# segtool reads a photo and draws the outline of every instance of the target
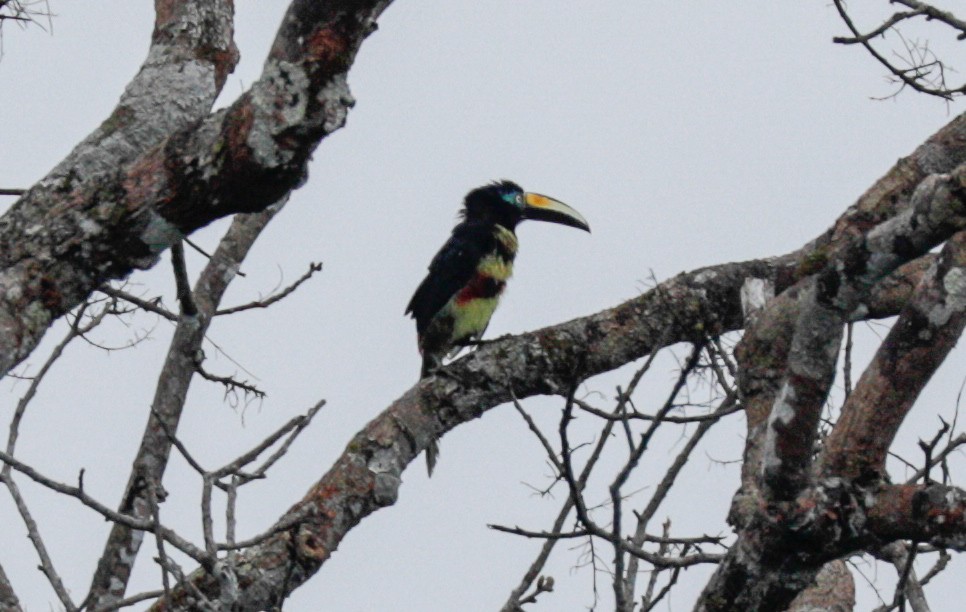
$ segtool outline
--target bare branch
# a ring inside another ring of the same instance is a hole
[[[322,270],[322,263],[311,263],[308,271],[293,283],[279,292],[264,299],[255,301],[242,305],[216,311],[215,315],[218,316],[231,314],[257,308],[267,308],[276,303],[284,299],[296,291],[298,287],[308,280],[317,272]]]
[[[185,317],[195,317],[198,313],[198,309],[194,301],[186,267],[185,257],[182,242],[173,243],[170,250],[173,269],[176,282],[177,295],[181,308],[181,315]]]
[[[146,300],[122,290],[105,284],[98,288],[98,291],[116,299],[126,301],[141,309],[158,315],[170,321],[177,322],[178,316],[161,306],[161,298],[157,297],[150,300]]]
[[[310,424],[312,419],[325,404],[325,399],[317,403],[304,415],[300,415],[293,418],[266,438],[256,446],[233,461],[218,469],[211,472],[212,477],[219,479],[230,475],[240,476],[244,479],[252,479],[261,477],[287,450],[298,435]],[[241,469],[254,461],[269,448],[287,434],[288,437],[280,448],[261,466],[250,476],[246,476],[240,473]]]
[[[52,480],[31,467],[21,462],[4,452],[0,452],[0,461],[45,487],[57,492],[77,499],[84,505],[111,521],[141,531],[154,531],[161,535],[165,540],[204,566],[208,566],[211,561],[204,553],[192,544],[179,536],[173,531],[150,520],[143,520],[113,511],[87,494],[83,489],[82,483],[76,487]],[[6,483],[9,489],[13,480],[8,477]]]
[[[966,84],[955,87],[948,86],[945,80],[946,66],[942,61],[934,56],[927,46],[908,42],[897,28],[901,23],[921,17],[929,21],[939,21],[959,32],[957,36],[960,40],[966,38],[966,23],[949,13],[917,0],[892,0],[895,2],[910,7],[911,11],[897,12],[877,27],[865,33],[860,32],[849,15],[843,0],[832,0],[842,20],[853,35],[851,37],[833,37],[833,42],[841,44],[860,44],[877,61],[888,70],[902,87],[909,87],[919,92],[949,100],[966,92]],[[894,32],[903,45],[906,56],[900,59],[908,65],[902,67],[898,66],[876,50],[872,43],[874,39],[884,36],[887,32]]]
[[[624,562],[624,549],[626,545],[622,533],[622,497],[621,490],[632,472],[637,466],[648,446],[651,438],[662,422],[663,417],[672,409],[676,397],[684,387],[688,378],[698,363],[705,346],[703,342],[693,346],[691,355],[683,368],[664,405],[656,414],[656,419],[650,423],[649,428],[641,435],[636,447],[632,447],[632,451],[626,463],[610,485],[609,489],[612,508],[611,542],[615,551],[614,574],[614,587],[617,609],[622,611],[633,606],[625,589]],[[578,509],[578,516],[582,523],[586,517],[580,515]],[[633,381],[634,386],[639,381],[640,376]]]
[[[905,483],[910,484],[915,483],[921,479],[925,478],[929,470],[946,460],[951,453],[966,444],[966,433],[961,433],[956,437],[949,440],[941,451],[931,455],[931,461],[926,464],[923,468],[919,469],[910,476]]]
[[[241,381],[229,376],[221,376],[209,373],[203,367],[202,362],[199,360],[195,362],[196,372],[204,379],[213,382],[221,384],[225,387],[225,393],[226,397],[240,390],[247,396],[249,394],[258,399],[264,398],[267,394],[255,386],[245,381]]]
[[[103,309],[98,313],[86,324],[80,324],[89,304],[85,303],[78,308],[70,328],[64,338],[53,349],[38,373],[33,377],[27,390],[18,403],[10,423],[6,449],[6,453],[12,456],[15,451],[16,444],[19,434],[19,426],[28,405],[35,395],[42,381],[54,364],[62,355],[65,349],[73,340],[98,326],[107,314],[109,310]],[[6,465],[0,470],[0,474],[9,475],[10,467]]]
[[[129,597],[119,600],[112,604],[96,609],[96,612],[111,612],[146,601],[155,599],[165,594],[165,590],[160,590],[148,591]],[[165,566],[170,565],[170,561],[166,559],[162,562]],[[166,573],[172,573],[166,567],[162,569]]]
[[[551,528],[551,532],[555,533],[560,532],[566,520],[574,506],[574,497],[581,494],[611,435],[615,422],[607,421],[604,426],[595,446],[584,467],[577,481],[578,490],[568,495]],[[525,574],[519,585],[512,591],[507,601],[501,609],[501,612],[518,612],[524,595],[539,575],[547,561],[558,539],[548,539],[544,544],[540,552]],[[562,465],[557,457],[555,452],[545,437],[540,434],[541,442],[554,463],[560,467],[557,474],[562,474]],[[535,433],[539,431],[527,414],[522,408],[514,394],[513,401],[519,412],[527,417],[527,423]]]
[[[71,612],[76,611],[77,609],[53,564],[37,525],[11,474],[5,472],[0,474],[0,482],[4,483],[10,493],[27,529],[28,536],[40,560],[40,568],[51,585],[64,608]],[[5,468],[10,465],[6,453],[0,453],[0,460],[6,464]]]
[[[966,21],[958,18],[950,12],[941,10],[931,5],[922,2],[918,0],[891,0],[892,2],[912,8],[916,12],[924,15],[930,20],[935,20],[945,23],[960,32],[956,37],[960,40],[966,40]]]
[[[929,612],[929,607],[923,591],[921,582],[917,579],[913,566],[913,562],[915,558],[915,547],[909,547],[899,542],[894,542],[880,549],[880,555],[894,565],[899,575],[894,598],[891,604],[879,607],[873,612],[886,612],[898,608],[902,608],[905,601],[909,602],[913,612]]]
[[[212,316],[233,277],[232,273],[244,259],[254,242],[284,203],[254,215],[241,215],[235,218],[212,258],[200,275],[193,293],[199,316],[179,319],[165,362],[160,373],[150,414],[119,511],[145,520],[151,514],[146,485],[151,482],[161,482],[183,409],[189,386],[197,370],[196,362]],[[91,601],[94,609],[112,605],[123,598],[141,540],[129,526],[116,524],[112,529],[91,585]]]
[[[647,539],[646,528],[671,490],[678,476],[700,441],[715,423],[715,420],[707,420],[700,423],[696,431],[692,434],[667,471],[655,490],[644,510],[637,514],[637,524],[634,535],[629,539],[634,545],[641,546]],[[639,563],[637,557],[632,557],[629,561],[624,577],[628,600],[632,599],[638,572]],[[714,414],[723,416],[732,412],[729,404],[733,399],[729,396],[721,404]]]

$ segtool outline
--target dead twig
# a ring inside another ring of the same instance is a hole
[[[248,310],[260,308],[267,308],[276,303],[284,299],[296,291],[300,286],[311,278],[316,273],[322,270],[322,263],[318,262],[313,262],[306,273],[290,285],[277,293],[262,300],[258,300],[245,304],[215,311],[215,316],[227,315]]]

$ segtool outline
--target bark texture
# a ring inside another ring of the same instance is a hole
[[[962,334],[966,315],[966,115],[955,119],[891,169],[821,235],[795,251],[775,258],[718,265],[683,274],[608,310],[534,332],[489,343],[405,392],[351,440],[340,458],[277,522],[269,537],[192,573],[155,601],[152,610],[279,609],[287,596],[320,569],[353,526],[398,498],[402,472],[434,439],[512,399],[547,394],[565,395],[579,382],[683,341],[699,345],[728,331],[746,330],[737,351],[737,385],[748,423],[741,486],[729,516],[737,536],[696,606],[705,611],[849,609],[855,591],[841,558],[905,539],[959,551],[966,547],[966,491],[929,481],[892,485],[884,471],[885,454],[924,386]],[[6,373],[33,350],[51,323],[110,281],[155,264],[163,251],[216,218],[242,213],[195,287],[196,309],[183,313],[157,391],[152,415],[120,511],[142,521],[152,515],[145,490],[160,483],[183,402],[195,368],[198,344],[238,263],[274,212],[268,208],[306,180],[306,162],[323,138],[343,126],[353,101],[345,79],[357,52],[390,0],[293,0],[258,80],[228,108],[211,114],[211,106],[238,58],[232,37],[232,0],[156,0],[157,18],[148,57],[110,117],[0,219],[0,371]],[[899,319],[842,409],[842,416],[824,441],[818,435],[820,413],[828,399],[846,322],[899,314]],[[121,601],[143,533],[116,524],[92,584],[90,607],[112,606]],[[17,599],[0,569],[0,605],[17,610]]]
[[[345,77],[363,40],[375,29],[375,20],[390,1],[338,2],[292,1],[259,80],[229,108],[209,115],[211,104],[236,59],[231,37],[231,2],[158,0],[155,40],[144,69],[129,88],[113,116],[0,218],[0,295],[0,372],[6,373],[30,353],[52,321],[74,307],[102,283],[154,265],[161,253],[177,240],[216,219],[238,212],[257,212],[274,203],[306,179],[306,160],[324,137],[343,126],[353,102]]]

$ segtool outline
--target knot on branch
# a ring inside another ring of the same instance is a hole
[[[310,529],[306,527],[302,527],[296,535],[295,542],[296,547],[299,558],[308,559],[312,560],[318,563],[328,558],[330,552],[323,542],[320,536]]]
[[[847,481],[839,478],[827,478],[816,483],[795,500],[773,504],[763,508],[758,520],[762,522],[766,532],[782,544],[771,548],[776,554],[787,555],[791,550],[819,565],[856,548],[865,537],[867,521],[863,491]]]

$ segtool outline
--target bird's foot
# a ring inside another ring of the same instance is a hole
[[[446,369],[442,361],[434,360],[434,361],[425,363],[421,375],[421,380],[429,377],[446,378],[457,382],[462,383],[460,378]]]
[[[454,381],[461,384],[463,383],[462,379],[455,374],[450,372],[442,366],[430,371],[429,375],[437,377],[441,379],[444,378]]]
[[[511,334],[505,334],[496,338],[484,340],[483,339],[473,340],[474,339],[461,340],[456,343],[460,346],[467,347],[474,347],[478,348],[490,344],[502,341],[511,337]]]

